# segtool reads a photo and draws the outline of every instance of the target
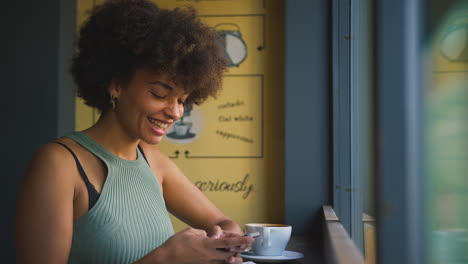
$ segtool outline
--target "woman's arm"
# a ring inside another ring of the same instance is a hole
[[[154,250],[144,257],[133,264],[195,264],[218,263],[231,263],[240,264],[243,260],[237,256],[240,250],[234,251],[218,250],[224,248],[247,248],[253,241],[253,237],[244,237],[240,236],[234,237],[228,237],[216,239],[207,236],[207,233],[203,230],[188,228],[177,233],[162,245]]]
[[[220,226],[224,231],[240,235],[244,234],[238,224],[225,215],[197,188],[169,158],[155,147],[147,144],[141,144],[145,153],[149,152],[150,165],[158,176],[158,180],[162,186],[166,205],[169,211],[177,217],[192,227],[205,230],[211,235],[215,226]]]
[[[17,263],[67,263],[72,239],[73,217],[73,204],[75,184],[72,176],[74,160],[64,148],[54,144],[46,144],[35,153],[27,171],[20,193],[17,205],[16,227],[16,239]]]

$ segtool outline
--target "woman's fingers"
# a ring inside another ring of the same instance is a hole
[[[236,256],[232,256],[228,258],[225,263],[234,264],[241,264],[243,260],[241,257]]]
[[[217,260],[215,261],[211,261],[210,264],[241,264],[243,262],[242,258],[238,257],[231,256],[226,259],[221,261]]]
[[[215,225],[210,233],[210,237],[215,238],[219,238],[223,236],[223,231],[221,227],[217,225],[216,226]]]
[[[249,246],[250,245],[242,245],[237,247],[231,248],[229,250],[230,252],[237,253],[241,253],[245,251]]]
[[[228,237],[216,239],[207,239],[207,242],[210,247],[217,248],[223,248],[227,249],[239,247],[237,248],[244,248],[244,249],[251,245],[253,243],[254,239],[251,237],[243,236],[245,237]]]
[[[235,233],[227,232],[223,232],[221,237],[240,237],[243,236]]]
[[[186,234],[202,237],[207,237],[207,232],[204,230],[192,228],[187,228],[180,232],[181,233],[188,233]]]
[[[254,239],[251,237],[230,237],[228,238],[221,238],[217,239],[207,238],[206,241],[208,247],[213,247],[217,248],[216,253],[216,259],[221,259],[227,261],[229,260],[234,262],[231,263],[237,263],[242,258],[239,258],[239,253],[243,252],[248,246],[250,246]]]
[[[218,260],[224,260],[228,258],[230,256],[234,256],[239,253],[229,250],[231,249],[225,248],[216,248],[215,251],[215,259]]]

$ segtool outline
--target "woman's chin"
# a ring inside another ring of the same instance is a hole
[[[148,144],[154,145],[160,143],[163,137],[164,136],[154,136],[154,135],[150,137],[145,137],[141,138],[141,140]]]

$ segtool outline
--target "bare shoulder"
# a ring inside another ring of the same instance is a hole
[[[65,175],[70,175],[74,168],[74,160],[71,154],[67,149],[60,145],[55,143],[47,143],[38,148],[33,155],[28,167],[25,184],[29,182],[45,181],[49,184],[70,184],[74,183],[74,177],[65,177]]]
[[[70,152],[66,148],[61,145],[54,143],[47,143],[38,148],[33,155],[30,165],[32,166],[49,167],[55,167],[59,168],[64,167],[69,167],[70,164],[73,163],[73,158]]]
[[[140,142],[140,146],[144,152],[153,171],[160,181],[162,183],[169,177],[173,178],[176,175],[182,174],[181,170],[177,166],[167,155],[160,150],[154,145],[148,144],[144,142]]]
[[[28,224],[29,218],[32,217],[39,221],[38,215],[41,214],[40,209],[44,214],[47,212],[60,212],[64,216],[63,212],[71,212],[70,216],[73,216],[72,212],[74,196],[76,183],[72,168],[76,171],[76,167],[70,166],[74,161],[70,154],[64,147],[54,143],[49,143],[40,147],[34,154],[28,168],[24,179],[22,183],[17,206],[18,208],[19,219],[22,224]]]
[[[145,154],[151,163],[156,163],[159,165],[170,165],[167,163],[173,164],[172,160],[164,153],[161,151],[154,145],[149,144],[142,141],[139,145],[143,150]]]
[[[69,151],[61,145],[53,142],[49,142],[39,147],[35,152],[33,158],[56,158],[61,155],[64,155],[65,153],[69,153]],[[59,142],[63,141],[63,139],[58,139],[60,140],[56,140]]]

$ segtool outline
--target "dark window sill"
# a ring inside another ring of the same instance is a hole
[[[332,206],[323,206],[324,220],[324,227],[325,257],[326,263],[333,264],[364,264],[365,262],[363,256],[341,223],[333,210]]]

